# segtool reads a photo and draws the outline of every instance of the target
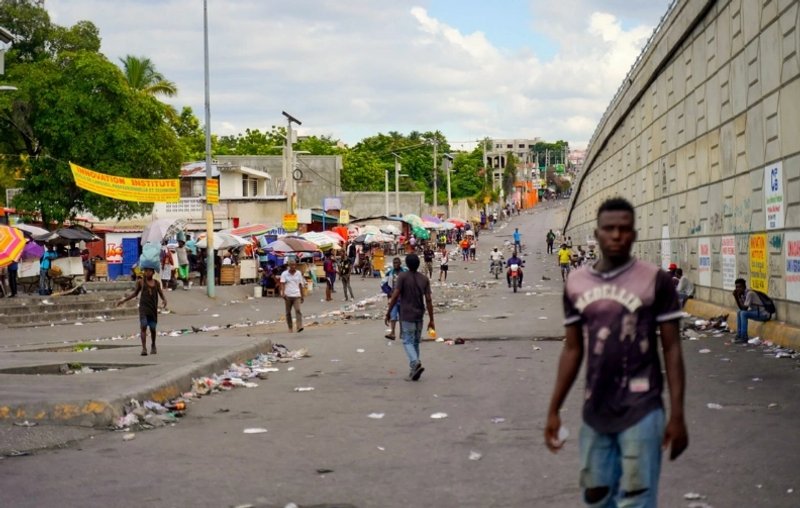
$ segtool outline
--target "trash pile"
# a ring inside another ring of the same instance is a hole
[[[681,331],[681,339],[694,341],[709,337],[720,337],[727,333],[733,333],[728,324],[728,314],[723,314],[706,320],[693,316],[687,316]],[[760,337],[753,337],[747,340],[747,345],[754,346],[764,346],[763,351],[765,355],[779,358],[800,359],[800,353],[790,348],[774,344],[772,341],[763,339]],[[699,353],[710,353],[709,349],[700,349]]]
[[[191,390],[164,404],[149,400],[142,402],[133,399],[124,406],[124,415],[116,419],[113,426],[114,430],[120,430],[128,432],[133,428],[144,430],[176,423],[178,418],[184,416],[188,405],[191,401],[206,395],[228,391],[238,387],[253,388],[258,386],[254,379],[266,380],[270,373],[280,371],[275,365],[297,360],[310,356],[307,348],[292,350],[281,344],[274,344],[270,353],[262,354],[242,364],[233,363],[222,373],[193,379]]]

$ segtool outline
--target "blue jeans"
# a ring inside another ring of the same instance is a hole
[[[598,500],[588,501],[584,495],[585,505],[596,508],[655,508],[657,504],[657,493],[661,462],[661,447],[665,426],[664,410],[660,408],[650,413],[634,425],[619,433],[609,434],[599,433],[584,423],[580,432],[580,456],[581,464],[580,485],[583,490],[602,488],[607,488],[605,495]]]
[[[737,312],[737,339],[744,340],[748,339],[748,320],[751,319],[756,321],[765,322],[769,320],[769,315],[763,311],[755,309],[745,311],[741,310]]]
[[[400,305],[398,301],[392,308],[390,312],[390,321],[399,321]]]
[[[419,360],[419,347],[423,324],[421,320],[419,321],[400,321],[400,333],[404,348],[409,360],[409,366],[413,369]]]

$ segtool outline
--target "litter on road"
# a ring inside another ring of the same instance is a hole
[[[269,432],[266,428],[245,428],[243,431],[244,434],[257,434]]]
[[[448,413],[438,412],[436,413],[432,413],[430,417],[433,419],[443,419],[448,417]]]

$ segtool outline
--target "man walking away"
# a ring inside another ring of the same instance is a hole
[[[404,349],[408,357],[410,369],[408,380],[417,382],[424,370],[421,363],[419,347],[423,325],[423,319],[426,308],[429,316],[428,329],[435,330],[432,299],[430,282],[425,275],[418,273],[420,258],[415,254],[410,254],[406,259],[406,265],[409,271],[402,273],[398,276],[394,290],[388,304],[385,322],[388,326],[390,320],[393,307],[398,301],[403,301],[400,310],[400,332]]]
[[[770,315],[765,308],[765,304],[760,296],[754,290],[746,288],[746,281],[742,277],[735,280],[735,287],[733,294],[737,305],[740,310],[737,313],[737,335],[735,341],[736,344],[746,344],[748,341],[748,320],[751,319],[756,321],[765,322],[769,320]]]
[[[299,333],[304,330],[302,318],[301,304],[305,302],[301,291],[305,286],[305,277],[296,268],[296,259],[291,259],[288,263],[288,269],[281,274],[280,281],[280,294],[285,302],[285,314],[289,332],[293,331],[292,309],[294,309],[297,323],[297,332]]]
[[[552,230],[553,229],[550,229],[546,236],[547,252],[547,254],[552,254],[554,250],[553,247],[556,236]]]
[[[345,297],[345,301],[348,301],[348,293],[354,301],[355,299],[352,288],[350,284],[350,280],[352,268],[352,264],[349,257],[342,257],[338,266],[339,278],[343,286],[343,292]]]
[[[571,258],[571,250],[567,247],[566,243],[562,243],[558,252],[558,261],[562,277],[562,281],[566,281],[570,270]]]
[[[679,336],[680,310],[676,292],[668,274],[654,265],[633,258],[630,253],[636,235],[634,207],[624,199],[616,198],[605,201],[599,208],[595,235],[603,255],[597,265],[574,272],[567,281],[564,292],[566,338],[559,362],[557,379],[550,403],[544,436],[546,445],[554,453],[564,445],[558,436],[561,423],[559,411],[580,369],[586,345],[586,385],[579,443],[581,466],[580,482],[583,499],[588,506],[656,507],[662,450],[670,449],[670,459],[676,459],[688,446],[688,436],[684,416],[684,390],[685,376]],[[670,399],[670,414],[666,425],[662,397],[663,381],[659,355],[657,330],[660,335]]]
[[[522,251],[521,240],[521,235],[519,232],[518,228],[515,228],[515,230],[513,234],[514,245],[515,247],[515,251],[520,252]]]

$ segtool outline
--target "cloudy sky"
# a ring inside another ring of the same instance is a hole
[[[304,122],[299,133],[330,135],[351,145],[378,132],[440,129],[454,146],[486,136],[569,140],[575,147],[585,145],[619,84],[671,2],[668,0],[208,0],[211,80],[211,123],[214,134],[236,134],[247,128],[267,128],[284,122],[283,109]],[[180,95],[168,101],[176,106],[189,105],[203,121],[203,21],[202,0],[45,0],[53,21],[65,26],[86,18],[100,27],[103,52],[115,63],[126,54],[150,57],[163,74],[178,85]]]

